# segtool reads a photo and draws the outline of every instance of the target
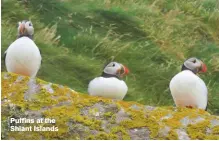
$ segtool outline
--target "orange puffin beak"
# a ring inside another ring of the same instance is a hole
[[[128,74],[129,72],[129,70],[126,66],[122,65],[122,69],[119,71],[123,73],[120,74],[122,77]]]
[[[22,24],[20,26],[19,32],[22,34],[24,34],[26,29],[25,30],[25,26],[26,25]]]
[[[207,67],[202,61],[202,64],[200,72],[204,73],[207,72]]]

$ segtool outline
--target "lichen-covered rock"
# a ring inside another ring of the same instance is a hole
[[[202,110],[196,109],[179,108],[171,107],[158,107],[146,106],[133,102],[120,101],[98,97],[93,97],[83,94],[81,94],[67,87],[46,82],[39,79],[30,79],[26,77],[10,73],[2,73],[2,95],[1,99],[2,105],[2,123],[2,139],[187,139],[219,139],[219,117],[212,115]],[[54,126],[58,128],[58,131],[46,131],[42,130],[36,131],[10,131],[11,126],[20,126],[24,127],[29,126],[33,126],[50,127]],[[50,124],[46,123],[12,123],[8,120],[12,118],[17,119],[21,118],[32,119],[36,120],[42,118],[56,119],[55,123]]]

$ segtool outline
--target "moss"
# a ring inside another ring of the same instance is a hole
[[[109,120],[109,121],[111,124],[115,124],[116,122],[116,115],[114,113]]]
[[[167,110],[162,108],[157,108],[156,110],[152,110],[154,111],[147,113],[153,115],[153,117],[157,118],[155,119],[160,119],[165,116],[171,113],[170,112],[170,111]]]
[[[87,138],[87,139],[92,140],[117,140],[118,139],[116,135],[109,134],[102,132],[96,135],[89,135]]]
[[[166,138],[169,140],[177,140],[178,139],[178,135],[177,134],[174,130],[170,130]]]
[[[131,110],[128,111],[131,113],[131,118],[134,120],[125,120],[120,122],[120,125],[124,127],[129,129],[133,128],[148,127],[150,131],[150,137],[153,138],[157,136],[159,128],[159,126],[156,120],[152,117],[145,117],[143,112],[142,111],[134,112]]]
[[[210,135],[206,136],[205,140],[219,140],[219,136],[213,135]]]
[[[97,130],[101,131],[102,130],[101,125],[101,121],[100,120],[90,119],[88,117],[84,116],[77,115],[73,117],[74,120],[87,126],[91,129]]]
[[[59,102],[67,101],[69,98],[66,96],[60,96],[58,99]]]
[[[31,101],[33,102],[26,101],[25,103],[27,108],[33,110],[39,110],[44,107],[48,107],[58,103],[58,101],[51,98],[51,95],[44,90],[41,90],[40,93],[36,94],[33,100]]]
[[[8,136],[13,139],[20,140],[26,139],[29,140],[39,140],[40,139],[39,132],[31,132],[26,131],[22,132],[9,132],[9,135]]]
[[[212,128],[212,133],[215,134],[219,135],[219,125]]]
[[[112,117],[113,113],[111,112],[108,112],[104,113],[104,116],[108,118],[108,117]]]
[[[180,106],[179,108],[175,108],[179,111],[175,113],[172,113],[172,117],[169,118],[164,120],[164,121],[166,124],[167,125],[170,127],[174,128],[174,129],[178,128],[182,126],[180,120],[185,117],[188,116],[190,118],[196,118],[201,114],[206,114],[208,113],[203,110],[195,109],[181,108]],[[167,112],[170,113],[171,113],[171,111]]]
[[[122,135],[122,140],[130,140],[130,137],[128,133],[125,128],[124,128],[120,126],[115,126],[117,127],[113,127],[111,130],[110,134],[114,135],[118,133],[121,133]]]
[[[211,123],[207,120],[200,122],[196,124],[189,124],[187,128],[188,134],[191,139],[205,139],[206,137],[206,129],[209,125]]]
[[[42,85],[48,84],[49,83],[45,81],[40,79],[36,79],[36,83]]]
[[[95,114],[99,112],[97,108],[92,108],[90,109],[89,110],[89,114],[93,115],[97,115]]]
[[[3,98],[10,99],[11,103],[17,103],[15,104],[21,107],[24,107],[25,104],[23,94],[24,96],[24,94],[28,88],[27,85],[27,83],[29,79],[28,77],[23,77],[23,79],[18,82],[16,82],[16,81],[18,77],[16,74],[10,73],[3,73],[1,78],[3,83],[2,84],[2,95],[1,99],[3,100]],[[9,78],[8,79],[4,79],[5,76]]]
[[[191,139],[218,139],[219,127],[215,126],[212,130],[212,134],[206,135],[205,131],[209,124],[210,119],[214,119],[216,117],[210,116],[206,111],[195,109],[179,108],[167,107],[157,108],[151,111],[143,108],[144,106],[135,102],[113,101],[115,100],[98,97],[94,97],[76,92],[67,87],[54,84],[50,84],[54,92],[50,93],[42,86],[48,85],[48,83],[39,79],[36,80],[40,87],[39,92],[33,96],[32,102],[24,100],[24,94],[28,88],[27,84],[30,78],[24,76],[20,81],[16,81],[18,77],[17,75],[9,73],[2,73],[2,101],[7,100],[2,104],[2,108],[6,114],[9,109],[7,107],[11,102],[22,110],[20,112],[27,110],[34,111],[40,111],[44,118],[55,118],[57,122],[53,125],[59,128],[59,132],[29,132],[27,138],[25,133],[13,132],[8,132],[8,136],[17,139],[41,139],[42,137],[46,139],[80,139],[81,137],[78,133],[70,136],[68,123],[71,121],[81,124],[87,128],[99,132],[95,135],[90,135],[90,132],[86,133],[89,140],[90,139],[130,139],[129,130],[133,128],[138,128],[147,127],[150,131],[150,139],[156,139],[158,134],[159,129],[165,126],[169,126],[171,129],[166,139],[177,139],[177,135],[174,130],[181,127],[180,120],[187,116],[190,118],[196,118],[199,116],[207,117],[205,121],[187,127],[187,132]],[[117,110],[104,113],[103,118],[108,120],[109,125],[113,124],[117,126],[111,128],[109,133],[103,132],[101,117],[100,119],[82,114],[81,111],[87,106],[89,110],[89,114],[95,114],[100,111],[95,108],[89,108],[96,103],[101,103],[105,104],[116,104],[119,110],[123,109],[129,116],[130,120],[124,120],[119,123],[116,123]],[[2,115],[2,122],[6,121],[8,116],[14,115],[21,117],[23,117],[16,113],[11,113]],[[62,106],[57,103],[63,102],[65,101],[71,101],[68,105]],[[138,110],[132,108],[133,104],[138,106]],[[167,115],[168,118],[164,119]]]
[[[51,86],[55,92],[58,88],[59,88],[57,84],[52,84]]]

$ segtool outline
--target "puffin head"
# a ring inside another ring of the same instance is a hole
[[[207,66],[200,60],[194,57],[190,58],[184,62],[184,64],[182,66],[182,71],[185,70],[189,70],[196,74],[202,72],[200,73],[205,73],[207,70]]]
[[[33,25],[31,21],[24,20],[19,22],[18,23],[18,38],[25,36],[26,36],[32,39],[34,32],[34,30]]]
[[[119,63],[115,62],[110,62],[110,63],[106,65],[103,71],[103,76],[110,76],[108,77],[113,76],[119,78],[120,78],[128,74],[129,72],[128,68],[125,66]]]

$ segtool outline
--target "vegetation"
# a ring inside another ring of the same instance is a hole
[[[172,106],[158,107],[146,106],[135,102],[117,101],[100,97],[84,95],[72,90],[72,89],[38,79],[34,83],[29,77],[25,77],[12,73],[3,72],[1,77],[2,87],[2,106],[1,104],[2,116],[1,120],[2,126],[1,135],[2,139],[36,139],[34,140],[43,139],[63,139],[67,140],[72,139],[98,139],[115,139],[126,140],[130,139],[134,140],[141,139],[194,139],[204,140],[203,139],[219,140],[219,116],[212,115],[202,109],[178,108]],[[28,117],[28,119],[38,119],[45,118],[54,119],[56,122],[52,124],[46,123],[39,123],[35,122],[30,124],[24,123],[17,124],[23,127],[37,126],[36,127],[42,126],[42,130],[35,132],[31,132],[24,130],[21,132],[10,132],[10,126],[14,126],[14,124],[7,122],[10,117]],[[44,132],[54,127],[54,128],[58,127],[58,132]],[[21,95],[25,94],[27,101]]]
[[[219,2],[216,0],[186,0],[182,1],[174,0],[6,0],[2,2],[2,55],[7,48],[16,38],[17,26],[17,22],[24,19],[28,19],[32,21],[34,25],[35,31],[34,39],[37,45],[42,51],[43,62],[40,70],[38,74],[38,78],[68,86],[75,90],[83,93],[87,93],[87,86],[90,80],[101,74],[104,64],[111,60],[115,60],[124,64],[130,69],[131,73],[124,79],[127,83],[129,90],[125,100],[128,101],[136,101],[148,105],[174,105],[169,89],[169,83],[172,77],[181,70],[181,66],[185,59],[194,56],[198,57],[206,63],[208,67],[208,72],[200,76],[205,82],[208,87],[209,95],[209,102],[208,111],[212,113],[219,114],[219,30]],[[2,60],[2,71],[5,71],[4,63]]]

